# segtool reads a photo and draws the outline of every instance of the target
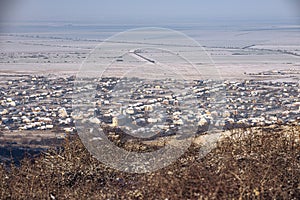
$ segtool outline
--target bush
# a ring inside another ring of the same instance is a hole
[[[0,171],[0,199],[125,199],[246,199],[297,199],[300,195],[300,159],[299,126],[282,127],[275,129],[262,128],[242,129],[231,130],[230,135],[218,143],[216,148],[203,158],[199,158],[199,146],[193,144],[186,153],[170,166],[155,172],[144,174],[131,174],[117,171],[102,164],[92,157],[84,147],[78,137],[66,139],[64,146],[61,150],[50,150],[34,160],[24,159],[20,168],[12,167],[6,171],[2,165]]]

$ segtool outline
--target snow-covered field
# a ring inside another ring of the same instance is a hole
[[[152,38],[144,38],[146,44],[136,44],[137,48],[143,48],[150,39],[161,44],[161,48],[165,48],[164,44],[175,44],[175,47],[168,47],[172,52],[172,49],[181,56],[190,62],[190,64],[183,60],[176,59],[172,56],[164,54],[141,52],[144,56],[153,58],[163,64],[167,64],[174,65],[174,67],[179,73],[183,73],[191,68],[191,64],[206,75],[204,77],[210,74],[214,77],[216,75],[225,79],[239,79],[247,78],[249,73],[256,73],[268,71],[293,70],[300,70],[300,26],[272,26],[268,27],[244,26],[227,28],[217,27],[205,27],[198,26],[179,29],[185,34],[199,43],[203,48],[195,46],[188,46],[180,49],[180,53],[175,51],[178,50],[177,43],[182,44],[183,41],[179,41],[174,38],[169,38],[156,32]],[[61,29],[51,27],[45,28],[41,31],[33,25],[27,24],[30,28],[16,31],[8,30],[0,34],[0,73],[9,73],[66,74],[76,74],[80,69],[81,64],[84,62],[82,69],[92,72],[89,74],[98,76],[106,68],[108,64],[112,62],[110,73],[122,76],[122,72],[133,66],[142,65],[145,61],[137,59],[133,60],[127,59],[116,61],[123,54],[127,53],[135,45],[123,43],[125,41],[113,41],[110,52],[99,51],[98,55],[95,52],[90,56],[90,52],[108,37],[127,29],[126,27],[116,29],[104,27],[101,32],[101,26],[97,26],[97,31],[93,31],[93,27],[83,30],[62,26]],[[194,78],[195,74],[187,73],[184,75]],[[115,54],[117,52],[121,53],[121,55]]]

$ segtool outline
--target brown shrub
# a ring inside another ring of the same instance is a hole
[[[25,159],[20,168],[12,166],[10,170],[5,170],[1,165],[0,172],[0,199],[111,199],[232,199],[297,199],[300,195],[300,160],[299,127],[295,126],[276,131],[269,129],[245,129],[233,130],[230,136],[219,142],[216,148],[203,158],[199,158],[199,147],[193,146],[183,156],[170,166],[152,173],[142,174],[131,174],[117,171],[102,164],[92,157],[84,147],[78,137],[66,139],[63,150],[58,151],[50,150],[35,160]]]

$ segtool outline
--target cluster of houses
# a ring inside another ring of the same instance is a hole
[[[72,111],[72,98],[74,77],[62,78],[48,78],[41,76],[24,76],[24,77],[2,82],[0,86],[0,130],[9,130],[13,131],[18,130],[62,130],[67,132],[71,132],[75,129],[71,126],[73,121],[70,115]]]
[[[77,84],[75,77],[25,76],[17,79],[2,81],[0,85],[0,130],[16,131],[21,130],[48,130],[70,132],[76,131],[76,122],[87,122],[99,125],[107,125],[113,127],[121,127],[135,135],[139,136],[143,133],[153,132],[163,135],[175,134],[179,130],[189,130],[188,126],[192,131],[196,127],[197,133],[203,133],[211,129],[229,129],[240,127],[261,126],[279,124],[300,123],[300,93],[299,82],[269,82],[249,80],[239,81],[216,81],[206,80],[177,82],[171,79],[161,80],[145,81],[137,78],[133,79],[126,78],[122,79],[113,78],[91,79],[85,84]],[[88,94],[90,98],[85,98],[83,94]],[[90,106],[75,107],[85,104]]]
[[[277,124],[292,124],[299,123],[300,119],[300,92],[299,83],[293,82],[271,82],[248,80],[243,81],[225,81],[205,89],[204,81],[200,81],[196,88],[197,97],[204,103],[200,103],[202,109],[202,113],[211,113],[204,119],[212,126],[220,126],[224,129],[259,126],[265,126]],[[220,98],[216,101],[210,101],[214,98]],[[216,88],[218,92],[216,94]]]
[[[128,79],[106,81],[105,84],[109,85],[99,87],[101,91],[100,94],[106,94],[107,100],[103,100],[99,99],[100,105],[97,109],[98,118],[100,119],[98,123],[104,122],[113,126],[122,126],[133,134],[136,132],[140,134],[144,132],[156,132],[163,135],[175,134],[179,127],[189,130],[195,130],[190,126],[197,127],[197,132],[201,134],[214,129],[225,130],[237,128],[260,126],[267,126],[279,124],[299,124],[300,120],[300,93],[299,83],[295,82],[269,82],[249,80],[239,81],[215,81],[209,80],[193,81],[185,85],[180,82],[163,80],[159,82],[154,81],[149,83],[142,80]],[[111,97],[115,98],[110,104]],[[132,124],[137,125],[132,128]]]

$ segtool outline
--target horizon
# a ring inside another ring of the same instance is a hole
[[[50,1],[27,0],[26,2],[18,0],[11,1],[13,2],[3,1],[1,4],[1,21],[6,23],[27,22],[54,22],[89,23],[112,24],[169,24],[210,23],[219,22],[226,23],[234,21],[245,22],[284,21],[295,24],[299,24],[300,20],[298,1],[292,0],[262,0],[246,1],[230,0],[225,2],[221,2],[216,0],[210,1],[200,1],[190,0],[186,2],[175,0],[167,0],[162,2],[150,1],[152,2],[131,0],[130,3],[118,0],[109,1],[105,0],[100,1],[90,0],[86,2],[65,0],[61,1],[56,0]]]

